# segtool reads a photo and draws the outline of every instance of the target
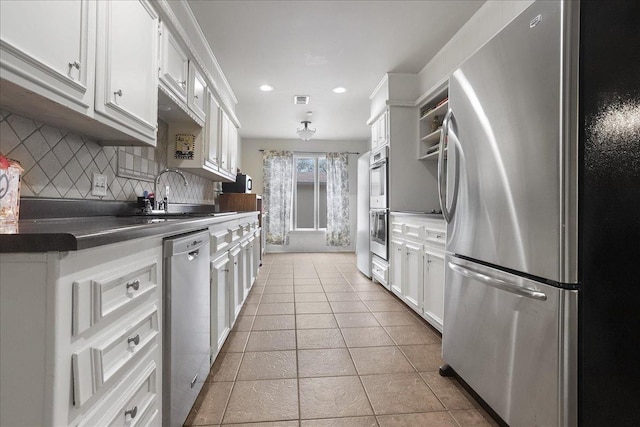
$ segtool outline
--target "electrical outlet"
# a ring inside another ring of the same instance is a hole
[[[91,192],[93,196],[103,197],[107,195],[107,176],[102,174],[93,173],[92,178],[92,188]]]

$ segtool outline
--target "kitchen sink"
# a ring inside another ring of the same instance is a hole
[[[182,219],[208,217],[215,217],[235,214],[238,212],[216,212],[212,213],[184,212],[171,212],[167,213],[162,212],[158,213],[144,214],[140,213],[119,215],[117,216],[124,217],[135,217],[153,219]]]

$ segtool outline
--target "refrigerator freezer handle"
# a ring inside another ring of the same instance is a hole
[[[451,211],[448,210],[446,203],[446,198],[445,191],[446,181],[444,175],[445,171],[444,166],[444,146],[448,136],[450,123],[453,116],[453,109],[448,109],[443,121],[442,129],[440,137],[438,155],[438,193],[440,205],[443,215],[447,223],[451,222],[454,204]]]
[[[453,262],[449,261],[448,263],[448,267],[455,272],[472,279],[480,281],[489,286],[522,296],[542,301],[546,301],[547,297],[543,292],[536,291],[531,289],[515,286],[503,280],[491,277],[480,272],[475,271],[469,267],[463,267]]]

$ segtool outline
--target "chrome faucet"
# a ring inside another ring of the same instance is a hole
[[[165,213],[168,213],[169,202],[168,201],[168,196],[169,195],[165,194],[163,201],[159,201],[158,198],[157,187],[159,183],[160,177],[164,174],[169,172],[173,172],[179,175],[183,180],[185,186],[188,186],[188,182],[183,172],[177,169],[166,168],[158,173],[159,174],[155,177],[154,184],[154,194],[156,198],[156,204],[158,211],[163,209]]]

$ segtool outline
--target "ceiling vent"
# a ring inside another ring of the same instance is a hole
[[[294,104],[299,104],[303,105],[305,104],[309,104],[310,97],[305,95],[297,95],[295,96],[294,97]]]

